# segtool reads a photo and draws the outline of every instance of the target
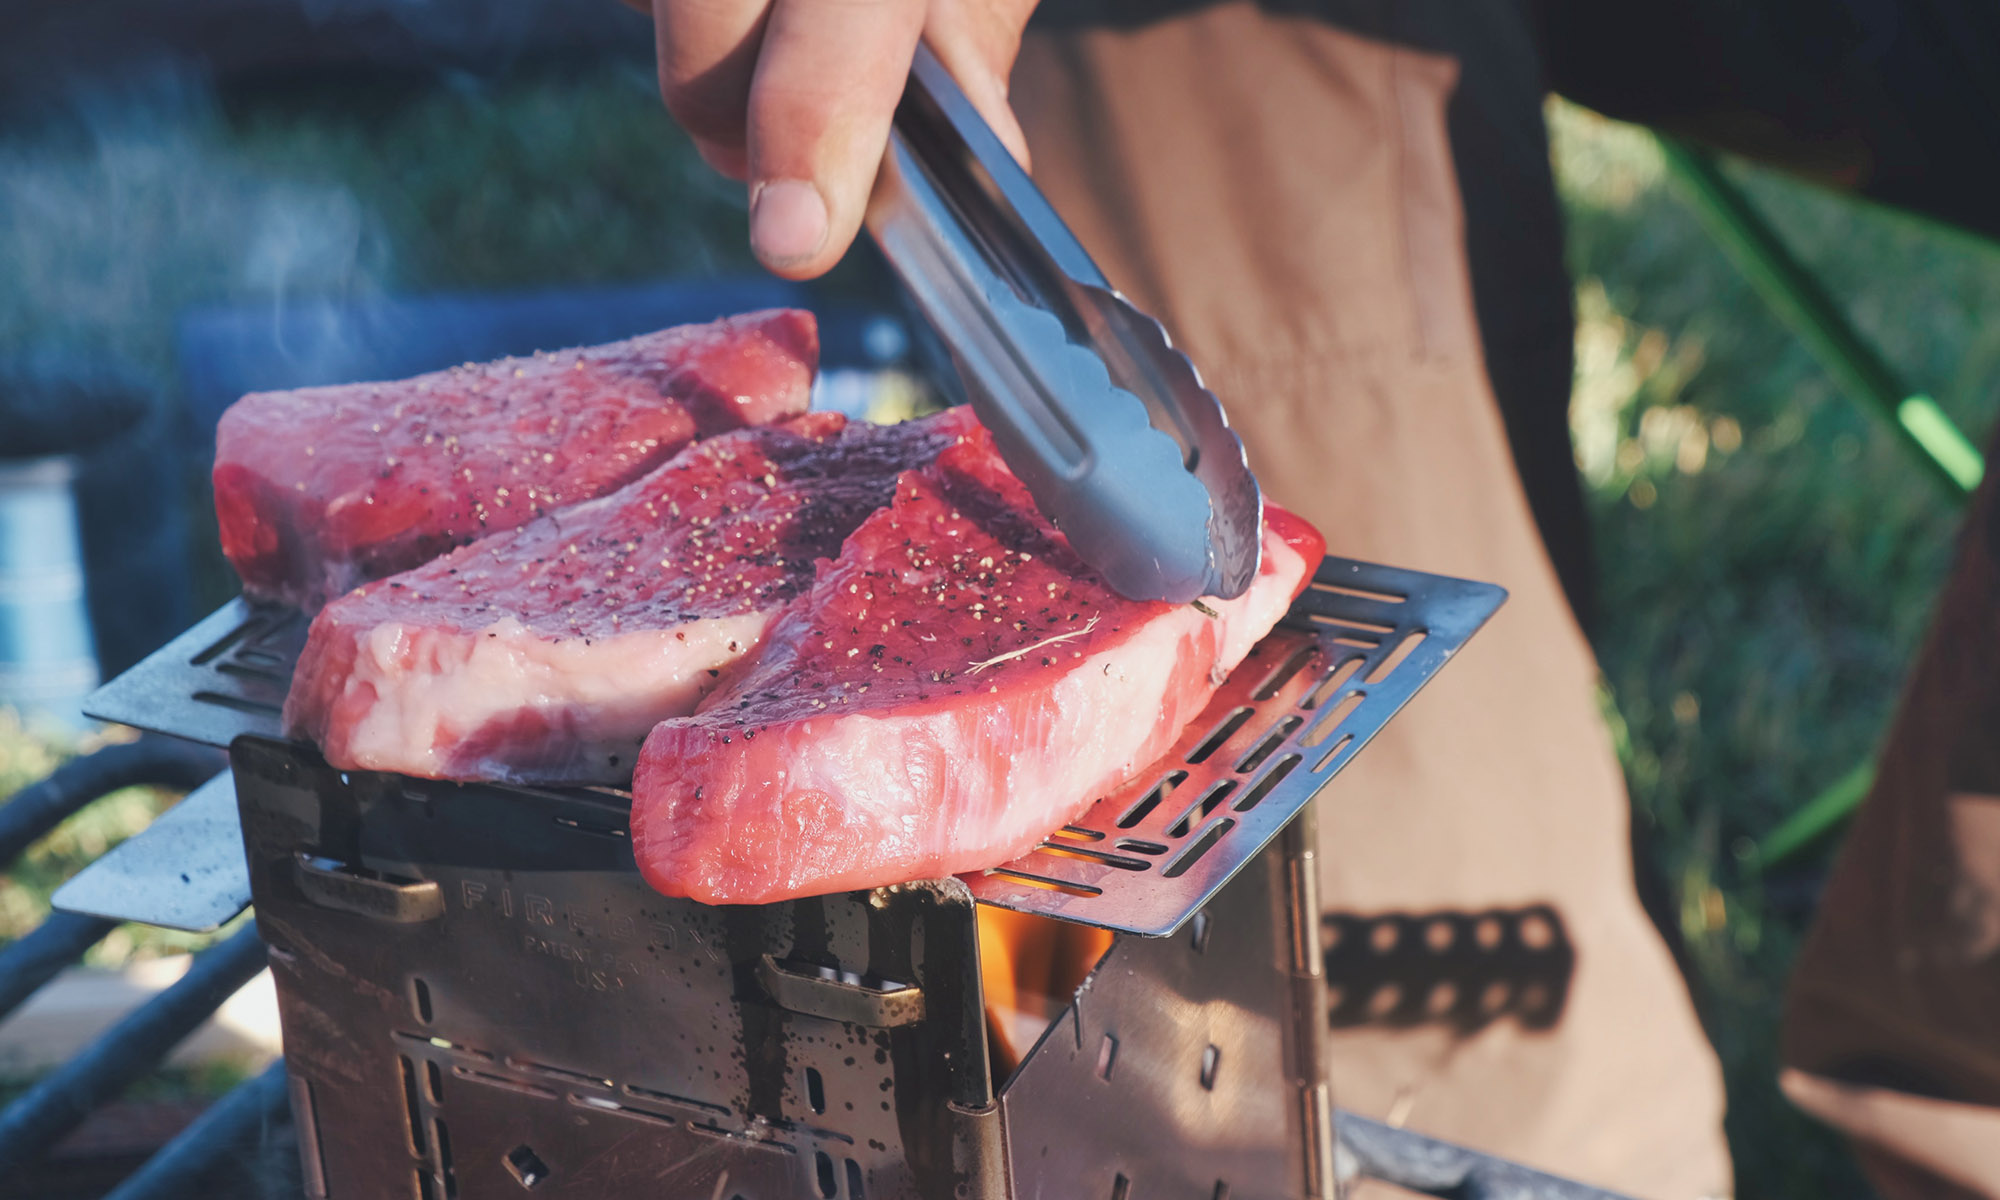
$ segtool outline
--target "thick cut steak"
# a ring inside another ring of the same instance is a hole
[[[635,777],[632,828],[637,864],[655,889],[712,903],[760,903],[982,869],[1015,858],[1165,751],[1228,673],[1281,617],[1320,561],[1324,541],[1308,524],[1281,510],[1269,509],[1260,576],[1239,599],[1183,605],[1125,600],[1082,564],[1000,461],[988,433],[975,428],[928,467],[904,475],[889,506],[866,521],[771,629],[761,655],[705,700],[695,716],[663,722],[645,742]]]
[[[313,738],[333,765],[438,778],[619,783],[630,777],[641,741],[660,719],[690,713],[727,667],[756,647],[781,607],[812,584],[815,559],[837,554],[844,538],[890,499],[900,471],[930,462],[974,422],[966,409],[894,426],[848,424],[836,413],[811,413],[774,426],[730,432],[695,444],[652,473],[608,496],[557,511],[336,599],[315,618],[284,711],[289,730]]]
[[[315,608],[355,585],[412,567],[488,533],[514,528],[550,510],[605,494],[657,466],[695,438],[795,415],[806,408],[818,354],[816,325],[809,313],[780,309],[667,330],[604,346],[461,367],[398,382],[357,384],[246,395],[220,421],[213,478],[222,547],[251,594]]]

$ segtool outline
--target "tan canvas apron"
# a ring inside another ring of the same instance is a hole
[[[1503,1013],[1482,1023],[1347,1024],[1335,1032],[1330,1070],[1338,1104],[1646,1198],[1722,1195],[1730,1188],[1719,1071],[1669,956],[1634,899],[1624,790],[1593,700],[1594,665],[1535,532],[1480,358],[1443,108],[1456,80],[1454,63],[1234,3],[1137,29],[1031,37],[1013,84],[1041,183],[1116,284],[1164,319],[1226,401],[1270,497],[1317,522],[1337,554],[1501,582],[1513,595],[1499,616],[1324,797],[1323,898],[1338,915],[1463,914],[1542,907],[1568,959],[1534,1020]]]

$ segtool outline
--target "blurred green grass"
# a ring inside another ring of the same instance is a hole
[[[49,913],[49,894],[72,874],[148,824],[179,797],[174,792],[152,787],[129,787],[107,794],[57,826],[0,874],[0,942],[9,941],[36,927]],[[75,738],[23,725],[12,711],[0,706],[0,797],[11,796],[15,791],[46,776],[66,758],[130,736],[129,730],[112,729],[106,735]],[[119,926],[85,955],[86,965],[113,967],[139,958],[181,953],[205,947],[235,928],[205,936],[141,926]]]
[[[1867,1194],[1841,1148],[1780,1100],[1772,1078],[1784,978],[1808,923],[1804,907],[1740,867],[1752,841],[1874,751],[1946,570],[1958,514],[1891,433],[1839,393],[1709,241],[1679,198],[1652,137],[1556,102],[1549,113],[1578,299],[1577,372],[1571,419],[1600,555],[1604,610],[1596,638],[1612,726],[1635,810],[1673,895],[1706,1024],[1725,1064],[1730,1091],[1729,1129],[1743,1196],[1807,1197]],[[1929,392],[1980,445],[1993,418],[2000,332],[1980,319],[2000,297],[2000,256],[1990,247],[1771,174],[1732,168],[1731,173],[1916,392]]]
[[[1841,1147],[1781,1102],[1773,1082],[1776,1021],[1784,977],[1808,916],[1739,868],[1745,845],[1873,750],[1946,566],[1956,516],[1892,437],[1839,394],[1724,260],[1677,197],[1650,136],[1556,102],[1549,110],[1579,309],[1573,426],[1598,540],[1604,607],[1596,637],[1608,716],[1640,821],[1670,889],[1704,1017],[1726,1065],[1741,1195],[1802,1198],[1865,1194]],[[657,108],[648,71],[620,65],[430,86],[372,79],[216,97],[194,79],[154,77],[46,125],[0,131],[0,270],[37,286],[0,291],[0,351],[52,343],[121,355],[173,390],[172,319],[189,304],[716,274],[747,269],[740,191],[708,174]],[[1991,250],[1760,172],[1736,174],[1916,390],[1928,391],[1979,440],[1992,416],[2000,330],[1978,319],[2000,298],[2000,261]],[[16,934],[35,920],[54,881],[146,820],[162,799],[121,793],[72,820],[0,888],[0,932]],[[0,793],[46,769],[58,751],[0,726]],[[100,962],[162,945],[128,933]]]

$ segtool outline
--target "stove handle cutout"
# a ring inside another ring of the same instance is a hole
[[[921,1022],[925,1017],[924,994],[919,986],[897,982],[876,983],[839,978],[840,973],[810,964],[780,960],[769,954],[762,956],[756,970],[758,981],[774,1003],[790,1011],[875,1028],[890,1028]]]
[[[407,924],[435,920],[444,914],[443,892],[435,881],[400,881],[361,873],[336,860],[300,852],[294,857],[295,879],[303,896],[318,906],[394,923]]]

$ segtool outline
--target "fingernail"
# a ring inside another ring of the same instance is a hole
[[[751,243],[756,254],[767,263],[785,264],[809,258],[819,252],[828,237],[829,221],[826,205],[816,187],[803,180],[776,180],[760,184],[754,194],[751,207]]]

